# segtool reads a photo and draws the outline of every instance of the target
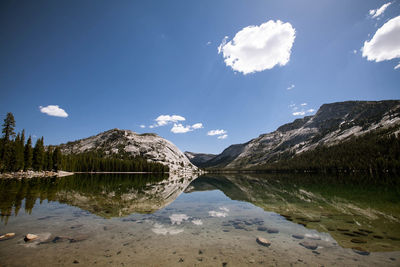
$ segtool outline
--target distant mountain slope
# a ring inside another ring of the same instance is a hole
[[[350,101],[327,104],[322,105],[314,116],[307,116],[287,124],[283,125],[273,132],[261,135],[257,138],[250,140],[248,143],[232,145],[226,149],[221,154],[202,164],[207,167],[228,168],[245,168],[252,167],[270,162],[275,162],[280,159],[289,157],[315,148],[320,145],[332,145],[337,144],[354,136],[359,136],[380,128],[385,128],[400,125],[400,100],[387,100],[385,101]]]
[[[94,151],[99,152],[105,155],[118,154],[127,154],[135,156],[141,156],[152,162],[158,162],[169,166],[171,171],[183,171],[187,172],[192,171],[196,171],[197,167],[193,165],[181,151],[171,142],[155,134],[150,133],[138,134],[129,130],[112,129],[97,135],[60,145],[61,150],[63,154],[77,154]]]
[[[186,156],[191,162],[193,164],[198,167],[203,167],[205,162],[206,162],[212,159],[217,155],[213,154],[197,153],[196,153],[186,151],[184,153]]]

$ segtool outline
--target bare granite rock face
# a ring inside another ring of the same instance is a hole
[[[297,119],[292,122],[281,126],[275,131],[270,133],[264,134],[245,143],[232,145],[225,149],[221,154],[217,155],[206,162],[202,162],[202,166],[206,167],[229,168],[245,168],[252,167],[269,162],[274,162],[283,157],[289,157],[315,148],[320,145],[334,145],[346,140],[354,136],[360,136],[376,129],[382,129],[396,126],[400,126],[400,100],[388,100],[384,101],[350,101],[327,104],[322,105],[315,115]],[[399,134],[400,130],[398,128],[395,134]]]
[[[171,172],[193,172],[198,170],[180,150],[171,142],[155,134],[151,133],[139,134],[129,130],[112,129],[94,136],[66,143],[59,146],[63,154],[76,154],[94,151],[98,151],[107,155],[122,153],[127,153],[134,156],[141,156],[145,158],[149,161],[161,163],[169,166]]]

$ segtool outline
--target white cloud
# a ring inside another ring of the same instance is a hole
[[[293,84],[291,85],[287,88],[287,90],[291,90],[296,87],[295,86],[294,84]]]
[[[380,62],[386,60],[390,60],[396,58],[400,58],[400,15],[386,22],[382,27],[378,29],[370,41],[365,41],[362,50],[362,56],[367,58],[367,60],[372,61]]]
[[[216,138],[220,139],[225,139],[229,136],[226,134],[222,135],[221,135]]]
[[[311,108],[312,109],[305,110],[305,107],[309,104],[305,103],[301,103],[300,106],[301,106],[300,108],[294,104],[289,105],[289,106],[292,110],[292,115],[295,116],[303,116],[307,114],[315,112],[315,110]]]
[[[212,43],[213,42],[209,41],[205,44],[208,46],[212,44]]]
[[[400,68],[400,63],[393,68],[396,69]]]
[[[188,126],[184,126],[181,124],[176,124],[176,122],[172,128],[171,127],[171,132],[176,133],[186,133],[190,131],[192,131],[191,126],[187,125]]]
[[[291,49],[293,45],[295,37],[295,30],[290,23],[284,23],[279,20],[276,21],[270,20],[269,21],[258,26],[252,25],[244,28],[238,32],[232,40],[228,42],[228,36],[225,37],[218,48],[218,53],[222,53],[226,65],[231,67],[235,71],[239,71],[246,75],[250,73],[271,69],[277,65],[284,66],[290,61]]]
[[[186,120],[183,116],[177,115],[160,115],[155,119],[155,123],[149,126],[148,127],[152,129],[158,127],[164,126],[173,123],[173,127],[171,128],[171,132],[176,133],[186,133],[195,130],[203,128],[203,124],[201,123],[196,123],[192,125],[188,125],[184,126],[183,124],[178,122],[184,121]],[[144,128],[146,126],[144,125],[143,124],[144,127],[140,126],[140,127]]]
[[[193,124],[192,127],[194,129],[199,129],[203,128],[203,124],[201,123],[195,123],[197,124]]]
[[[357,54],[357,50],[353,50],[353,54]]]
[[[49,105],[45,107],[41,106],[39,106],[39,108],[41,112],[46,114],[50,116],[61,117],[65,118],[69,116],[68,115],[65,111],[65,110],[61,108],[57,105]]]
[[[147,126],[143,125],[140,125],[140,128],[145,128]]]
[[[155,120],[157,124],[156,126],[164,126],[168,124],[174,122],[172,123],[177,123],[179,121],[185,121],[185,118],[181,116],[177,115],[171,115],[173,116],[167,115],[160,115],[160,116],[155,119]]]
[[[222,135],[227,133],[227,131],[220,129],[222,130],[216,129],[218,130],[212,130],[207,132],[207,135],[211,136],[218,135]]]
[[[300,111],[298,112],[293,112],[292,114],[295,116],[304,116],[306,114],[305,111]]]
[[[203,128],[203,124],[202,123],[198,123],[191,125],[193,126],[188,125],[184,126],[181,124],[174,123],[174,125],[171,129],[171,132],[176,133],[186,133],[194,130]]]
[[[392,3],[390,2],[387,3],[382,5],[380,8],[372,10],[369,10],[369,15],[373,16],[372,17],[372,18],[376,18],[382,15],[385,11]]]

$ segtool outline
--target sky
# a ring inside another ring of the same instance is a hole
[[[305,116],[314,114],[322,104],[350,100],[373,100],[400,99],[400,1],[367,0],[281,1],[259,0],[139,1],[127,0],[18,1],[4,0],[0,2],[0,120],[4,119],[7,112],[14,113],[17,131],[24,130],[35,138],[44,136],[45,144],[58,144],[91,136],[113,128],[128,129],[138,133],[153,132],[171,141],[183,151],[219,153],[232,144],[243,143],[262,134],[273,131],[281,125]]]

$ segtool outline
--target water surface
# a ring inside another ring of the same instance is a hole
[[[358,182],[357,177],[301,176],[297,175],[235,175],[190,177],[119,174],[93,175],[81,174],[62,178],[0,181],[0,209],[1,217],[0,234],[15,232],[17,236],[8,240],[0,241],[1,266],[63,266],[67,265],[130,266],[202,266],[287,265],[362,266],[398,266],[400,262],[400,201],[398,187]],[[26,242],[22,238],[28,233],[40,235],[38,240]],[[257,236],[267,239],[271,244],[267,247],[256,242]]]

